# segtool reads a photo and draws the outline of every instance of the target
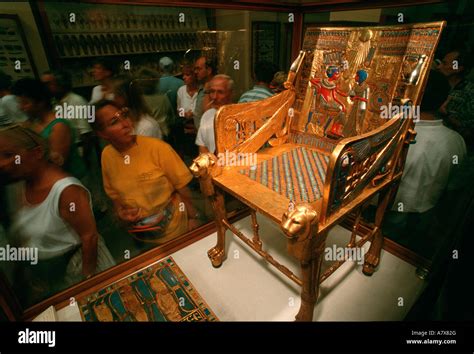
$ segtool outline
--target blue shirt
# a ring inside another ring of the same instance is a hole
[[[251,102],[261,100],[270,97],[274,95],[274,93],[266,87],[265,86],[255,85],[252,89],[244,93],[240,98],[238,102],[238,103]]]
[[[159,93],[167,95],[174,110],[178,109],[177,108],[177,92],[180,87],[184,85],[184,81],[173,76],[162,76],[159,81],[158,88]]]

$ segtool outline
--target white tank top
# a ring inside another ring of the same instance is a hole
[[[24,247],[33,247],[38,248],[38,258],[43,260],[59,256],[77,247],[82,243],[80,238],[77,234],[61,217],[59,211],[59,205],[60,197],[64,189],[71,185],[77,185],[87,190],[78,179],[71,177],[67,177],[57,181],[53,186],[45,200],[42,203],[34,205],[29,204],[23,194],[23,205],[14,216],[12,225],[10,229],[10,238],[17,246]]]

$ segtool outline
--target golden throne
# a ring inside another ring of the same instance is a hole
[[[282,93],[262,101],[224,106],[218,110],[215,121],[216,154],[202,154],[194,160],[191,170],[199,180],[203,194],[208,197],[213,208],[217,227],[217,244],[207,253],[214,267],[219,267],[225,259],[225,233],[228,229],[272,265],[302,287],[300,309],[295,319],[308,321],[312,318],[319,291],[319,284],[338,268],[336,264],[321,275],[321,262],[329,230],[351,213],[355,218],[348,247],[360,247],[366,240],[371,242],[363,268],[364,274],[371,275],[379,264],[383,238],[380,227],[385,212],[396,192],[402,173],[408,146],[415,138],[413,115],[420,100],[444,22],[433,23],[380,27],[308,28],[304,38],[303,49],[292,65]],[[298,276],[281,264],[266,252],[259,237],[256,212],[261,213],[280,225],[286,235],[288,252],[298,260],[302,273]],[[229,193],[250,207],[254,235],[250,240],[226,220],[223,192]],[[370,232],[363,235],[360,231],[361,211],[378,194],[376,217]]]

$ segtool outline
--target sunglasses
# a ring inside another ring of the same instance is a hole
[[[125,107],[115,113],[106,126],[107,127],[112,127],[118,123],[123,120],[127,120],[129,117],[129,112],[128,108]]]

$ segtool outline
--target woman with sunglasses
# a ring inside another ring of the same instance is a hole
[[[105,191],[113,202],[117,215],[125,224],[129,233],[137,240],[151,244],[164,243],[199,225],[199,215],[191,202],[191,193],[186,186],[191,181],[192,176],[189,170],[171,146],[161,140],[139,135],[134,135],[132,122],[127,116],[126,112],[114,101],[102,101],[97,103],[95,107],[96,117],[93,127],[99,137],[111,143],[102,151],[102,172]],[[144,246],[143,242],[138,244]]]
[[[11,246],[34,248],[38,250],[38,264],[20,263],[28,265],[22,267],[23,275],[18,278],[24,281],[18,285],[22,294],[29,289],[25,302],[37,301],[39,296],[47,296],[49,292],[54,293],[84,278],[91,276],[97,271],[101,271],[114,264],[112,257],[98,234],[92,212],[89,192],[79,181],[48,160],[48,143],[38,133],[18,125],[0,130],[0,185],[23,181],[19,207],[12,217],[11,225],[8,232]]]

